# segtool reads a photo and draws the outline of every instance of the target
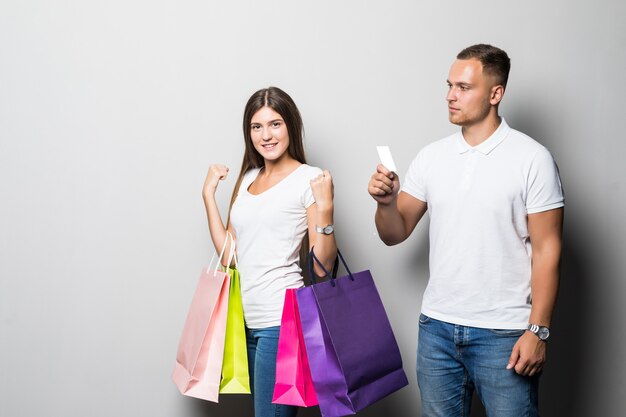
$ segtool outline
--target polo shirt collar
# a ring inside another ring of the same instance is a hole
[[[511,129],[506,122],[503,117],[499,126],[489,138],[477,146],[473,147],[466,142],[463,136],[462,131],[457,134],[457,144],[458,152],[461,154],[465,153],[472,149],[473,149],[485,155],[487,155],[497,147],[507,136]]]

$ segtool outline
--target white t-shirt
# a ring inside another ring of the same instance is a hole
[[[286,288],[298,288],[304,286],[299,263],[299,250],[308,227],[306,210],[314,201],[309,181],[322,173],[321,169],[303,164],[278,183],[261,194],[253,195],[247,190],[261,169],[252,169],[245,174],[231,212],[231,222],[236,235],[237,244],[238,264],[241,280],[241,291],[246,325],[250,328],[265,328],[280,325]]]
[[[430,220],[430,279],[423,298],[422,312],[433,318],[455,324],[484,328],[503,329],[523,329],[527,326],[531,305],[531,245],[529,239],[527,215],[557,208],[565,205],[557,167],[549,151],[533,139],[509,127],[503,118],[500,126],[486,141],[475,147],[469,146],[460,132],[426,146],[411,163],[402,190],[427,203]]]

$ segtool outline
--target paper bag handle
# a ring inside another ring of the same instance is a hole
[[[332,273],[330,273],[316,256],[314,253],[314,247],[312,247],[308,259],[308,264],[311,280],[314,285],[316,282],[315,274],[313,270],[313,260],[317,263],[325,273],[324,277],[329,278],[333,287],[336,285],[335,282],[339,264],[339,259],[349,275],[350,279],[354,281],[354,278],[343,257],[339,249],[337,252],[338,257],[336,258],[333,266]]]
[[[207,274],[213,269],[213,276],[219,270],[224,254],[227,243],[229,239],[231,244],[230,248],[230,252],[227,265],[230,265],[233,259],[235,260],[235,264],[237,267],[236,246],[235,242],[230,232],[226,230],[226,234],[223,245],[216,263],[214,268],[212,268],[215,258],[215,251],[213,254],[211,260],[207,269]]]

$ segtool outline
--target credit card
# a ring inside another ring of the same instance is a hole
[[[392,157],[390,150],[388,146],[377,146],[377,151],[382,165],[384,165],[388,170],[393,172],[397,172],[397,169]]]

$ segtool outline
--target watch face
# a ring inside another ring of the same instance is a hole
[[[331,223],[330,225],[326,225],[325,227],[321,227],[316,225],[316,230],[319,234],[320,233],[328,235],[333,233],[334,231],[334,227]]]
[[[548,328],[546,327],[540,327],[537,333],[538,337],[542,340],[544,340],[548,339],[550,333]]]

